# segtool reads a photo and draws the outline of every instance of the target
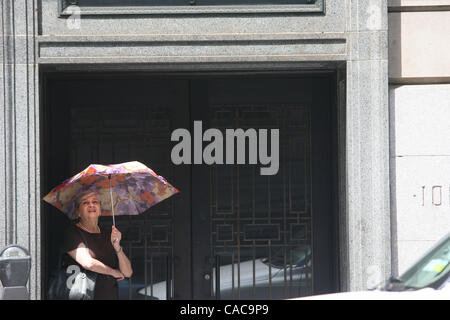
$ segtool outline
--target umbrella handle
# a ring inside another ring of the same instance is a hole
[[[115,226],[115,218],[114,209],[113,200],[111,184],[111,174],[108,175],[109,183],[110,194],[111,202],[112,216],[113,222],[113,226]]]

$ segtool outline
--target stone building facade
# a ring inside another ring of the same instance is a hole
[[[66,149],[53,137],[69,135],[76,140],[77,107],[89,104],[83,97],[88,96],[92,104],[105,101],[110,79],[135,79],[171,78],[175,74],[182,80],[189,77],[191,103],[197,77],[206,80],[212,91],[228,83],[210,80],[217,76],[230,76],[246,85],[247,77],[260,77],[268,90],[275,85],[268,78],[298,77],[301,94],[313,91],[320,106],[320,92],[328,92],[330,113],[327,127],[320,129],[328,132],[330,143],[330,173],[315,181],[314,172],[320,172],[321,155],[312,156],[313,185],[312,207],[325,213],[310,224],[315,231],[330,228],[333,238],[314,238],[313,255],[327,252],[335,267],[325,271],[315,266],[316,275],[321,272],[335,284],[328,286],[316,278],[314,293],[365,289],[402,270],[416,254],[446,232],[449,226],[449,208],[448,161],[450,146],[448,142],[449,96],[448,19],[450,4],[447,0],[428,1],[400,0],[341,0],[289,1],[285,4],[275,5],[269,1],[247,1],[229,6],[213,1],[210,6],[175,4],[171,6],[129,5],[132,1],[110,1],[109,6],[99,6],[97,1],[22,0],[2,0],[0,17],[1,35],[0,61],[2,65],[0,88],[1,95],[0,194],[0,247],[13,243],[28,247],[33,257],[29,286],[32,299],[44,299],[54,235],[58,233],[49,208],[41,200],[53,185],[72,172],[67,168],[59,168],[55,159],[71,161],[70,149]],[[199,274],[178,276],[187,286],[172,285],[172,298],[204,298],[202,288],[190,288],[208,274],[201,264]],[[173,242],[188,246],[186,256],[178,256],[176,247],[170,256],[176,262],[167,274],[178,275],[178,267],[186,258],[191,266],[206,259],[194,246],[203,239],[187,234],[193,243]],[[154,99],[168,102],[184,93],[168,91],[163,80],[153,85],[166,95]],[[210,234],[235,233],[239,221],[231,227],[223,223],[213,228]],[[186,200],[193,212],[204,209],[198,201]],[[328,208],[321,206],[320,192],[330,200]],[[62,124],[67,110],[69,115],[70,130]],[[275,91],[278,98],[286,93],[281,84]],[[203,226],[201,217],[192,227],[194,231]],[[105,84],[90,92],[89,86],[100,82]],[[59,111],[54,105],[68,105],[66,111]],[[312,137],[312,148],[323,142]],[[191,114],[192,119],[202,114],[200,109]],[[130,97],[129,101],[139,105],[139,99]],[[120,91],[120,83],[110,86]],[[160,226],[151,222],[152,231]],[[331,185],[323,192],[321,185]],[[303,224],[296,222],[290,230]],[[419,29],[417,20],[424,22]]]
[[[450,170],[448,165],[450,142],[447,138],[449,129],[448,120],[450,119],[449,108],[450,76],[448,36],[450,12],[450,1],[441,1],[400,0],[389,2],[389,86],[391,163],[391,191],[393,243],[392,247],[394,274],[402,272],[435,242],[450,230],[450,203],[448,182]]]

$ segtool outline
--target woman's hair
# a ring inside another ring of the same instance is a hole
[[[97,193],[93,191],[90,190],[86,190],[88,191],[85,191],[78,193],[74,199],[75,205],[75,219],[79,218],[78,211],[79,208],[83,200],[92,195],[96,195],[98,197]]]

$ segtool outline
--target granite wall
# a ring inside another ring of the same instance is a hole
[[[158,70],[265,70],[276,71],[333,70],[337,72],[339,135],[339,248],[341,290],[359,290],[375,285],[391,273],[391,234],[389,154],[388,61],[388,25],[386,0],[326,0],[324,12],[292,12],[238,13],[222,12],[189,14],[172,12],[157,15],[144,12],[123,15],[123,11],[85,13],[77,11],[67,15],[59,15],[58,0],[3,0],[1,7],[1,60],[3,67],[0,85],[1,132],[3,137],[0,148],[0,193],[4,199],[0,203],[0,247],[10,243],[18,243],[30,249],[33,259],[30,287],[32,299],[39,299],[41,283],[41,246],[45,246],[41,232],[40,149],[39,136],[41,127],[38,72],[73,70],[146,70],[150,72]]]

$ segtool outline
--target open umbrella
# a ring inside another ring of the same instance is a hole
[[[56,187],[42,199],[64,212],[71,219],[75,218],[75,198],[80,192],[89,191],[93,191],[97,193],[102,205],[102,216],[112,216],[114,226],[115,224],[115,215],[138,215],[156,204],[179,192],[177,189],[160,176],[140,162],[135,161],[125,163],[108,165],[92,164],[84,170]]]

